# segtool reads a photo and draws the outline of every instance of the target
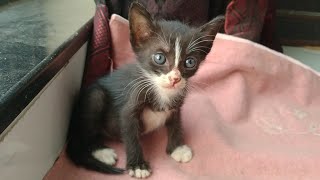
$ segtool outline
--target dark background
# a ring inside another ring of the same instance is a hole
[[[277,6],[277,31],[283,45],[313,45],[320,46],[320,0],[276,0]]]

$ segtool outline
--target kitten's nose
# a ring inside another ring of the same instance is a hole
[[[179,81],[180,83],[181,78],[181,74],[179,70],[177,69],[173,69],[170,74],[169,79],[170,81],[173,85],[178,83]]]
[[[173,77],[169,77],[169,81],[170,80],[172,84],[174,84],[178,83],[181,79],[181,77],[179,76],[175,76]]]

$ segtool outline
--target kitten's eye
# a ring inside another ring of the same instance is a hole
[[[194,68],[196,66],[197,62],[195,58],[192,58],[190,57],[186,59],[185,62],[185,67],[188,68]]]
[[[163,65],[166,61],[166,56],[165,58],[164,54],[160,53],[155,53],[157,54],[153,54],[153,58],[154,62],[160,65]]]

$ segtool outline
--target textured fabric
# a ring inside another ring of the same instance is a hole
[[[96,9],[96,12],[94,18],[94,23],[93,32],[89,46],[87,60],[86,69],[84,74],[83,85],[86,86],[90,84],[98,78],[107,73],[110,72],[110,68],[112,67],[111,50],[111,46],[112,42],[111,41],[109,24],[108,15],[108,9],[106,5],[102,3],[98,2]]]
[[[192,79],[191,84],[194,88],[188,96],[182,109],[182,121],[186,143],[193,149],[194,157],[189,163],[179,164],[165,154],[165,149],[167,138],[164,128],[143,137],[142,142],[145,156],[153,170],[150,180],[160,180],[164,179],[183,180],[187,179],[194,180],[271,180],[318,180],[320,176],[320,120],[320,74],[301,64],[297,61],[286,56],[247,40],[218,33],[211,51],[197,73]],[[62,154],[44,180],[102,180],[133,179],[128,175],[106,175],[76,167]],[[111,24],[117,24],[119,30],[112,32],[113,43],[128,44],[129,36],[125,34],[129,24],[119,17],[113,17]],[[107,142],[119,155],[118,167],[125,167],[125,155],[123,145],[119,143]],[[128,49],[126,56],[132,54]],[[122,61],[119,66],[129,61]]]
[[[257,42],[259,42],[260,38],[260,34],[262,30],[264,19],[266,13],[268,1],[266,0],[260,0],[256,1],[248,0],[234,0],[229,3],[227,9],[226,14],[225,33],[229,34],[244,38]]]
[[[275,21],[276,15],[276,8],[274,0],[259,0],[255,1],[249,0],[232,0],[228,5],[226,9],[226,17],[225,30],[226,34],[232,35],[251,40],[251,41],[258,42],[268,47],[278,51],[282,53],[282,49],[280,43],[276,35]]]

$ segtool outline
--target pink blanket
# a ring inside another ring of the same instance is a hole
[[[182,112],[183,125],[187,144],[193,149],[194,155],[193,159],[188,164],[178,164],[164,153],[167,137],[164,128],[142,138],[142,142],[145,156],[153,169],[153,173],[149,179],[171,179],[178,180],[182,179],[219,180],[275,180],[320,179],[320,78],[318,73],[303,65],[291,58],[246,40],[221,34],[217,34],[212,50],[192,81],[194,89],[188,96]],[[103,180],[132,179],[127,175],[106,175],[76,167],[62,154],[45,178],[47,180]],[[113,16],[110,22],[114,49],[115,68],[128,61],[133,54],[128,39],[128,23],[118,16]],[[122,144],[116,143],[108,143],[115,148],[119,156],[118,167],[125,167],[125,156]]]

